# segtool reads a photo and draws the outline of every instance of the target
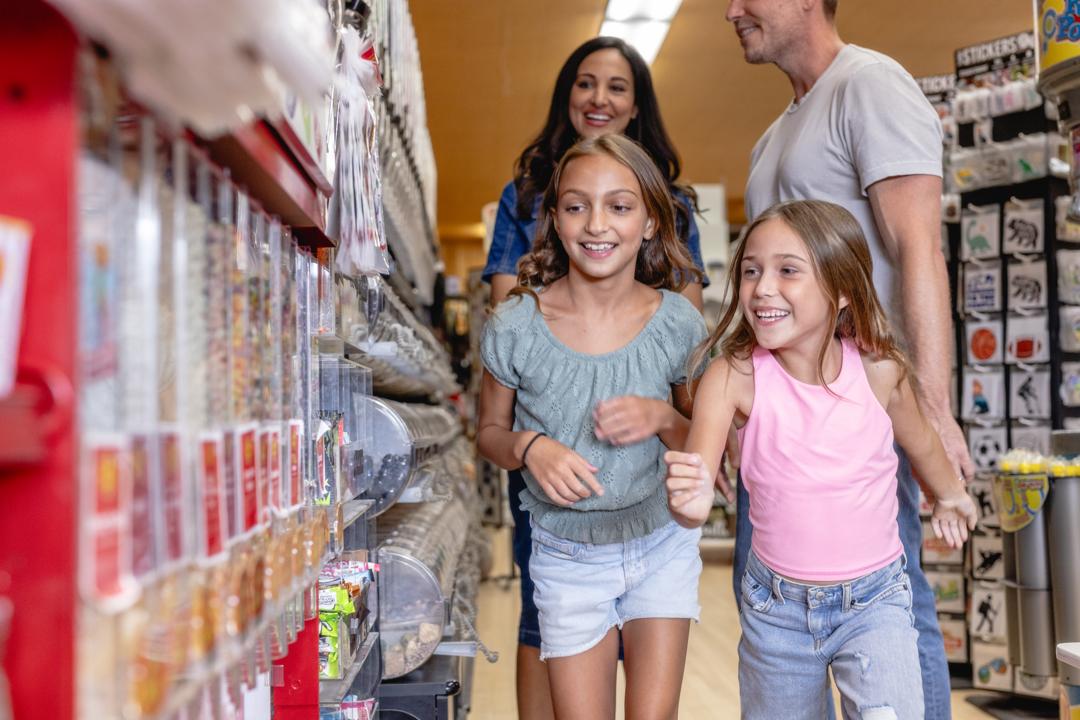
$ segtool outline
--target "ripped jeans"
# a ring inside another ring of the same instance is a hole
[[[743,633],[739,646],[739,677],[742,718],[749,720],[817,720],[828,716],[830,701],[829,667],[840,693],[844,718],[868,720],[921,720],[924,716],[922,682],[909,581],[903,557],[881,569],[850,582],[824,586],[797,584],[775,574],[751,551],[742,581],[740,619]]]

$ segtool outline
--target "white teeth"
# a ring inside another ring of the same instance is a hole
[[[607,115],[585,114],[588,119],[600,121],[607,121],[611,119],[611,117]]]
[[[790,314],[785,311],[773,310],[775,311],[758,311],[755,313],[758,318],[763,319],[775,319],[785,317]]]
[[[614,247],[614,243],[583,243],[583,246],[588,250],[596,252],[600,252],[608,250]]]

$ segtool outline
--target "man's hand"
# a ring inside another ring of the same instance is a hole
[[[933,415],[928,414],[927,419],[940,438],[941,442],[957,476],[962,478],[965,484],[974,479],[975,467],[970,455],[969,447],[962,430],[951,414]]]

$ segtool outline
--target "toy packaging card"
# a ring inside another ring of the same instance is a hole
[[[969,421],[988,422],[998,421],[1005,417],[1005,378],[1004,371],[999,369],[986,372],[978,372],[971,368],[965,368],[961,412],[962,418]]]
[[[995,258],[999,255],[1001,246],[1000,237],[1001,217],[999,205],[979,206],[969,205],[963,209],[962,221],[961,260],[966,261],[977,259]]]
[[[1029,200],[1010,200],[1004,204],[1003,233],[1002,251],[1004,254],[1031,253],[1042,253],[1044,248],[1044,201],[1040,198]]]
[[[999,457],[1005,453],[1008,448],[1006,427],[983,427],[973,426],[967,428],[967,433],[970,453],[978,473],[992,473],[997,470]]]

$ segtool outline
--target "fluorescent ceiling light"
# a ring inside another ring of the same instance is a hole
[[[669,27],[668,21],[650,21],[620,22],[612,20],[605,20],[600,29],[600,35],[620,37],[635,48],[643,57],[646,63],[651,65],[664,41]]]
[[[662,20],[669,21],[674,17],[683,0],[609,0],[605,14],[606,19],[618,21],[639,20]]]

